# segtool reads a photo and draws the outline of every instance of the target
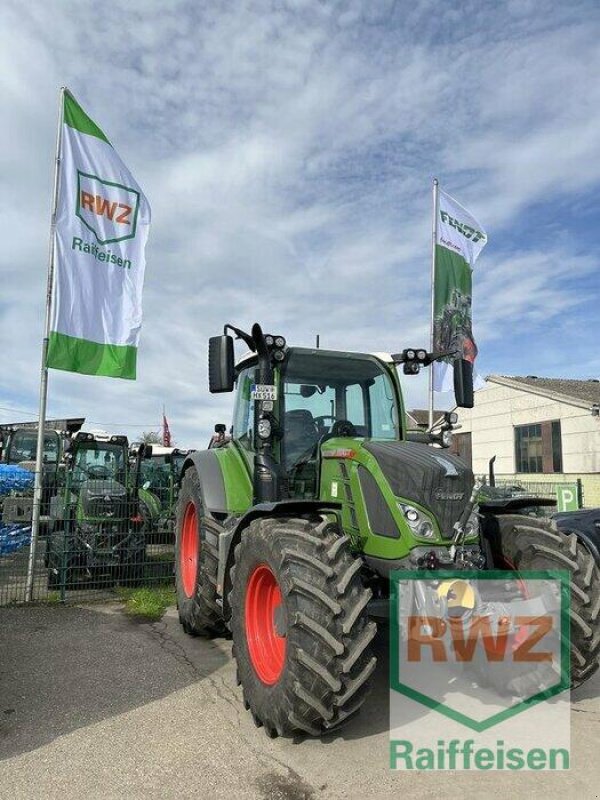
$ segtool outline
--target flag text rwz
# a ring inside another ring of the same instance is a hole
[[[132,207],[128,205],[109,200],[99,195],[94,195],[85,191],[81,190],[80,197],[80,204],[82,209],[86,209],[99,216],[105,216],[112,221],[127,225],[131,225],[130,216],[132,211]]]

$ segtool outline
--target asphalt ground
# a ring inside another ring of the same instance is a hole
[[[0,799],[141,798],[255,798],[259,800],[329,800],[335,798],[421,798],[446,797],[477,798],[596,798],[600,796],[600,675],[573,694],[572,721],[572,770],[562,773],[406,773],[391,773],[388,767],[388,707],[387,644],[383,635],[375,643],[380,658],[373,693],[362,713],[336,734],[317,740],[268,739],[243,709],[230,654],[231,644],[222,638],[210,641],[185,637],[171,608],[159,624],[137,623],[124,616],[117,605],[84,607],[13,607],[0,609]]]

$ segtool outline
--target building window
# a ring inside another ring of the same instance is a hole
[[[517,473],[562,473],[562,459],[561,426],[560,421],[556,420],[515,427],[515,461]]]

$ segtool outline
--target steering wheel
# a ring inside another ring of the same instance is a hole
[[[111,469],[103,465],[92,465],[87,468],[87,474],[90,479],[100,479],[109,478],[111,475]]]

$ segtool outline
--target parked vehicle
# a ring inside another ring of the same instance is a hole
[[[570,573],[572,674],[574,686],[584,682],[597,670],[600,645],[600,575],[589,549],[576,535],[563,533],[551,520],[498,512],[492,504],[478,509],[478,488],[471,470],[460,458],[406,437],[404,407],[396,365],[411,375],[447,354],[410,348],[392,356],[287,347],[284,337],[264,335],[257,323],[250,334],[226,324],[223,335],[209,340],[209,389],[214,393],[236,391],[231,441],[191,454],[185,461],[176,519],[176,584],[180,623],[189,635],[213,636],[229,627],[245,706],[270,735],[318,734],[336,727],[364,704],[376,661],[370,646],[378,626],[370,616],[382,615],[388,607],[390,569],[410,570],[565,569]],[[472,368],[468,360],[455,360],[456,405],[473,406]],[[228,331],[246,343],[251,353],[234,364],[234,338]]]
[[[79,431],[65,445],[65,455],[59,475],[59,489],[50,502],[50,533],[48,539],[46,556],[49,588],[74,588],[83,581],[119,582],[136,583],[142,579],[146,557],[146,537],[138,499],[140,466],[142,458],[152,451],[144,446],[140,449],[131,473],[127,436],[88,433]]]
[[[565,533],[574,533],[579,538],[583,540],[588,548],[593,554],[598,564],[600,564],[600,508],[595,508],[591,509],[583,509],[576,511],[554,513],[552,517],[559,529]]]
[[[140,463],[139,491],[140,509],[148,535],[148,542],[159,544],[170,544],[174,542],[174,531],[175,509],[181,481],[182,468],[186,458],[192,451],[178,448],[152,445],[151,455],[144,457]],[[129,451],[135,459],[139,445],[134,445]]]

